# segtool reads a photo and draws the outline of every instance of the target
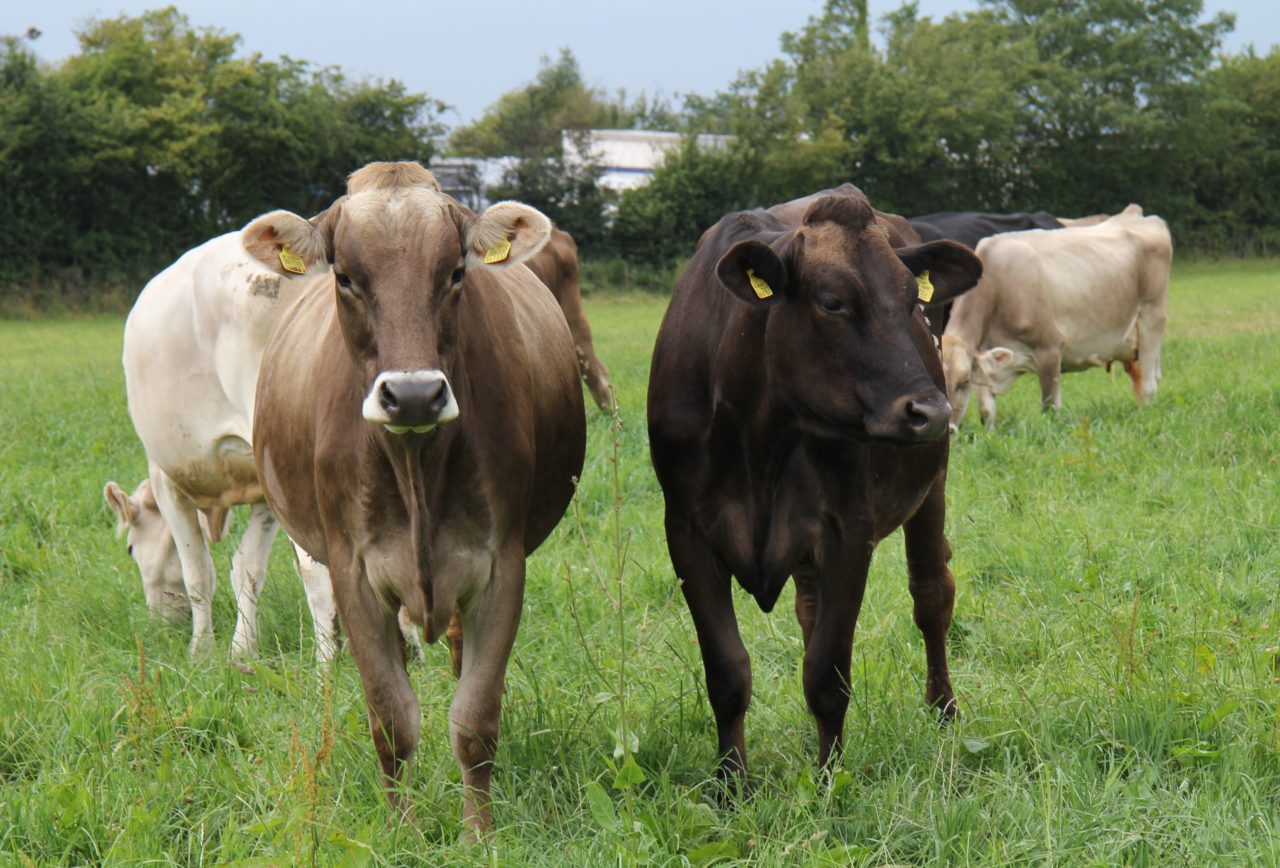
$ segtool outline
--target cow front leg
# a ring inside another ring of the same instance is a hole
[[[731,798],[736,788],[745,790],[747,766],[744,733],[744,722],[752,691],[750,659],[740,635],[733,605],[729,572],[688,520],[674,518],[668,513],[666,527],[669,550],[676,575],[692,617],[703,661],[708,697],[715,717],[718,736],[718,776],[727,786],[727,793]]]
[[[204,533],[200,526],[196,507],[185,494],[179,491],[166,474],[157,467],[152,466],[150,476],[157,506],[174,539],[182,569],[184,586],[192,614],[192,637],[188,651],[193,655],[213,645],[212,601],[216,586],[216,575]]]
[[[232,560],[231,579],[237,605],[237,619],[231,647],[231,659],[236,660],[251,660],[259,654],[256,610],[259,596],[265,581],[270,550],[278,529],[278,522],[264,502],[252,505],[249,521]]]
[[[461,628],[466,637],[466,652],[461,659],[461,672],[449,715],[451,744],[462,773],[464,837],[473,841],[483,839],[491,829],[490,791],[494,759],[499,741],[501,704],[505,672],[519,623],[523,594],[525,563],[522,546],[516,545],[495,561],[488,586],[478,600],[464,610],[460,619]]]
[[[371,735],[383,774],[386,797],[391,807],[402,816],[408,816],[411,807],[406,794],[409,781],[408,768],[420,735],[420,707],[405,668],[396,611],[386,609],[375,596],[362,569],[331,559],[333,587],[338,609],[360,674],[366,702]]]
[[[843,727],[850,695],[851,648],[870,563],[871,548],[865,543],[870,535],[852,533],[849,544],[854,551],[825,558],[822,574],[818,579],[816,614],[805,650],[803,669],[803,684],[807,704],[816,721],[818,734],[818,765],[822,769],[839,762],[842,752]]]
[[[939,710],[944,720],[953,717],[957,710],[948,670],[946,639],[952,616],[955,592],[955,584],[947,566],[952,554],[944,535],[945,505],[945,473],[939,476],[920,508],[904,525],[904,536],[909,579],[909,589],[914,602],[914,620],[924,639],[927,667],[925,696],[928,703]]]
[[[1061,409],[1060,387],[1061,365],[1061,352],[1059,348],[1040,349],[1035,355],[1036,366],[1042,393],[1042,409],[1046,411]]]

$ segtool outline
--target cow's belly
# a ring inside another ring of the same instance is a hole
[[[1063,336],[1062,355],[1062,369],[1066,371],[1079,370],[1117,360],[1131,360],[1136,352],[1136,310],[1130,315],[1121,319],[1098,317],[1084,317],[1058,322],[1058,327]]]
[[[193,460],[163,469],[176,485],[201,508],[228,507],[244,503],[262,502],[264,495],[254,463],[252,447],[244,438],[232,435],[218,439],[206,453]]]

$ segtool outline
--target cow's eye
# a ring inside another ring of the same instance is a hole
[[[354,292],[353,284],[349,276],[345,274],[335,272],[335,279],[338,287],[344,294],[350,294]]]
[[[842,300],[835,296],[828,295],[818,296],[817,303],[818,307],[824,312],[830,314],[839,314],[844,313],[846,309]]]
[[[450,283],[451,287],[459,287],[465,276],[465,266],[460,266],[451,274]]]
[[[127,549],[127,555],[132,556],[133,549],[133,545],[132,544],[128,544]]]

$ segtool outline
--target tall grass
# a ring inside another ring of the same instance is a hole
[[[900,535],[883,542],[873,566],[854,650],[854,681],[843,766],[827,781],[813,774],[817,738],[800,690],[800,635],[785,597],[767,619],[744,593],[735,596],[756,679],[746,730],[756,795],[733,812],[715,805],[715,737],[697,645],[664,548],[660,494],[648,463],[643,409],[649,354],[665,300],[645,295],[593,295],[587,304],[597,344],[619,391],[619,419],[591,414],[587,459],[573,512],[530,561],[524,615],[508,675],[494,793],[495,838],[486,849],[459,846],[460,784],[446,733],[452,685],[446,649],[432,646],[410,672],[423,704],[423,736],[411,775],[417,825],[392,824],[383,803],[356,669],[347,654],[328,672],[316,666],[305,604],[283,543],[274,551],[260,612],[264,664],[245,675],[225,663],[235,608],[229,588],[217,590],[218,654],[188,659],[188,630],[148,619],[136,575],[99,492],[108,477],[131,487],[146,467],[126,414],[119,362],[120,318],[0,324],[0,829],[0,862],[38,863],[590,864],[648,862],[663,864],[1274,864],[1280,860],[1280,620],[1275,591],[1280,574],[1280,324],[1275,315],[1280,262],[1262,263],[1194,263],[1176,268],[1160,401],[1137,408],[1125,376],[1095,371],[1064,377],[1062,412],[1041,414],[1035,378],[1024,378],[1001,403],[998,431],[965,428],[952,449],[948,526],[959,593],[951,639],[960,720],[939,730],[923,702],[923,649],[912,619]],[[231,545],[214,548],[224,586]]]

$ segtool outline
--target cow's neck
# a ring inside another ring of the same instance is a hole
[[[431,569],[432,528],[429,493],[431,478],[443,465],[443,455],[451,438],[450,425],[437,427],[425,435],[397,435],[381,430],[377,436],[379,451],[389,467],[406,517],[416,581],[422,589],[428,612],[434,612],[434,593]]]

